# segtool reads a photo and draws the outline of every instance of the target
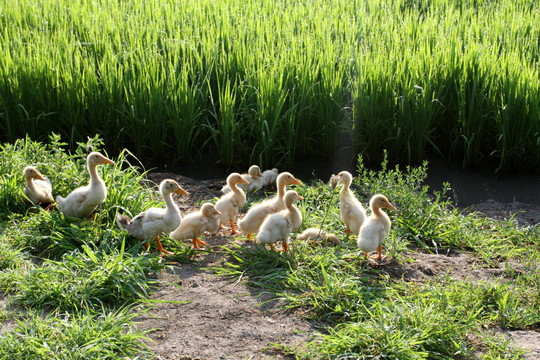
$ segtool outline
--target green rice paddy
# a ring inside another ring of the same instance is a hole
[[[448,159],[460,159],[466,167],[488,162],[501,171],[518,168],[540,169],[540,116],[539,29],[540,6],[537,1],[447,0],[294,1],[282,0],[173,1],[169,0],[17,1],[1,0],[0,5],[0,141],[13,142],[26,136],[45,142],[50,131],[60,134],[73,150],[90,135],[100,133],[110,154],[116,154],[126,147],[145,160],[187,163],[208,153],[224,166],[257,163],[266,167],[289,165],[306,157],[330,158],[341,132],[351,134],[355,148],[371,166],[380,163],[386,148],[389,160],[420,164],[428,153],[438,153]]]

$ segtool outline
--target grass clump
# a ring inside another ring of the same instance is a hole
[[[150,351],[140,342],[144,338],[142,333],[131,330],[134,315],[130,314],[132,304],[145,301],[156,282],[154,275],[165,266],[157,255],[145,254],[141,244],[116,228],[115,219],[117,213],[139,213],[148,207],[161,205],[157,192],[150,190],[151,183],[146,180],[137,159],[126,150],[115,159],[115,165],[97,169],[109,189],[106,201],[97,208],[92,219],[67,218],[54,207],[48,211],[36,206],[29,206],[24,202],[22,170],[28,164],[36,165],[51,181],[54,195],[66,195],[77,187],[87,184],[89,179],[85,158],[90,151],[102,151],[103,141],[97,136],[79,144],[75,153],[66,153],[58,135],[52,134],[48,145],[26,138],[13,144],[2,144],[0,148],[2,189],[0,193],[0,286],[11,306],[20,306],[21,311],[16,329],[5,334],[0,343],[0,358],[95,358],[150,358]],[[3,310],[1,316],[8,318],[8,313]]]
[[[4,334],[0,340],[0,359],[28,359],[32,358],[47,359],[143,359],[151,359],[151,353],[141,340],[145,339],[144,333],[133,329],[133,322],[136,314],[130,313],[128,307],[113,311],[105,310],[98,314],[88,311],[81,311],[69,313],[64,313],[56,311],[46,315],[37,312],[31,313],[25,321],[18,320],[15,329]]]
[[[123,246],[120,250],[103,247],[93,250],[84,244],[81,251],[76,251],[64,255],[61,261],[48,260],[41,266],[20,275],[14,283],[15,301],[30,307],[59,309],[63,311],[74,311],[78,309],[87,307],[97,309],[103,306],[113,306],[132,303],[147,298],[153,281],[151,275],[163,268],[159,261],[159,257],[150,255],[136,255],[141,247],[125,252]]]

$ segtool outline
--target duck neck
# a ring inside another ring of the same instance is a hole
[[[34,178],[30,178],[28,179],[27,180],[27,187],[33,191],[37,190],[36,189],[35,183],[34,182]]]
[[[383,213],[380,208],[376,207],[374,208],[372,208],[372,213],[376,216],[383,216]]]
[[[283,197],[284,198],[286,185],[284,184],[278,184],[278,190],[277,188],[278,194],[278,198],[282,200],[280,201],[283,201]]]
[[[173,210],[175,206],[175,204],[172,198],[172,194],[170,192],[168,193],[164,193],[163,196],[166,206],[166,209],[169,210]]]
[[[90,165],[89,163],[88,167],[88,171],[90,176],[90,185],[96,184],[102,181],[98,173],[97,169],[97,165]]]
[[[237,187],[237,184],[236,183],[233,183],[229,184],[229,186],[232,192],[236,194],[238,194],[242,191]]]
[[[302,216],[300,210],[293,204],[289,204],[291,205],[287,205],[287,209],[290,215],[289,216],[290,219],[292,224],[293,224],[293,227],[299,226],[299,222],[300,224],[302,220]]]
[[[351,192],[350,189],[351,182],[349,181],[344,181],[343,184],[342,193],[349,193]]]

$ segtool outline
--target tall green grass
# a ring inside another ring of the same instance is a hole
[[[0,1],[0,45],[3,55],[0,61],[0,140],[14,141],[27,135],[39,141],[48,138],[44,130],[57,132],[72,149],[89,134],[101,133],[109,154],[128,147],[145,161],[186,162],[208,154],[225,165],[257,162],[264,166],[292,163],[310,155],[331,158],[339,132],[351,132],[356,149],[371,165],[380,163],[382,149],[389,149],[389,159],[420,163],[428,152],[437,152],[448,158],[462,159],[465,166],[493,160],[501,170],[518,167],[539,168],[540,162],[539,26],[540,5],[530,1],[381,1],[239,1],[132,1],[70,2],[66,0],[20,1],[15,4],[7,0]]]
[[[120,152],[113,165],[99,167],[98,171],[108,187],[107,200],[97,208],[92,219],[67,218],[54,208],[48,211],[36,206],[29,206],[24,202],[22,169],[29,164],[36,165],[41,172],[51,180],[54,195],[65,195],[77,187],[88,183],[89,178],[85,158],[89,151],[102,151],[103,141],[97,136],[78,143],[74,153],[66,152],[66,144],[62,143],[59,135],[52,134],[47,145],[26,138],[0,145],[0,182],[2,189],[0,193],[0,289],[9,304],[22,310],[17,314],[2,310],[2,317],[18,321],[17,327],[3,336],[0,346],[0,358],[92,358],[96,359],[113,358],[151,357],[147,348],[142,344],[143,334],[132,330],[134,306],[146,300],[156,284],[155,274],[165,266],[157,254],[146,254],[141,243],[117,228],[114,218],[118,212],[136,214],[152,206],[162,206],[162,199],[144,177],[145,173],[137,159],[127,151]]]
[[[231,243],[218,253],[225,254],[222,265],[212,268],[217,274],[240,277],[275,297],[281,298],[285,307],[298,310],[316,326],[317,332],[306,347],[291,348],[277,344],[276,348],[302,359],[366,358],[397,359],[472,359],[479,350],[486,359],[519,358],[524,352],[488,330],[493,327],[534,330],[540,327],[539,226],[518,227],[512,220],[496,221],[474,215],[462,216],[445,196],[449,185],[432,195],[423,183],[428,171],[427,162],[418,167],[389,167],[388,153],[384,153],[379,171],[369,170],[359,156],[357,174],[352,187],[364,205],[374,193],[384,193],[400,211],[390,213],[393,228],[383,246],[386,257],[384,266],[373,266],[358,252],[355,233],[347,237],[339,217],[338,190],[320,182],[294,188],[305,198],[297,204],[305,218],[300,231],[307,227],[321,227],[338,235],[342,243],[335,247],[322,247],[309,242],[292,241],[289,253],[276,252],[259,245],[247,246]],[[73,358],[112,358],[141,356],[152,358],[141,341],[144,334],[131,330],[136,305],[144,303],[156,284],[155,274],[166,266],[157,254],[143,253],[141,244],[116,228],[114,219],[117,212],[136,214],[148,207],[162,205],[155,191],[150,190],[136,159],[127,151],[121,152],[114,165],[100,167],[100,172],[109,190],[107,200],[97,208],[94,220],[67,218],[55,210],[50,212],[22,203],[22,168],[31,162],[52,180],[54,193],[63,194],[88,181],[83,155],[104,146],[99,136],[79,143],[74,153],[67,153],[58,135],[52,135],[47,146],[27,138],[1,145],[0,203],[0,289],[10,305],[23,311],[17,312],[0,309],[0,319],[17,321],[17,325],[0,339],[0,358],[54,357]],[[419,283],[390,276],[392,267],[398,269],[412,260],[410,252],[421,251],[439,255],[450,250],[464,252],[477,259],[477,267],[503,266],[503,276],[485,281],[454,278],[450,272]],[[177,261],[194,254],[177,243]]]

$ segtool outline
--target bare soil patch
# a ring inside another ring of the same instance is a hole
[[[316,331],[308,322],[295,312],[284,310],[280,301],[265,302],[272,298],[242,281],[215,276],[211,271],[203,269],[218,265],[223,259],[223,254],[218,252],[199,253],[192,264],[176,264],[159,275],[161,285],[151,298],[158,300],[190,301],[186,304],[158,303],[147,314],[140,317],[138,327],[144,330],[151,330],[147,336],[154,341],[148,344],[160,359],[290,359],[287,355],[268,347],[272,342],[295,346],[304,346]],[[480,266],[477,259],[465,253],[450,251],[442,254],[430,254],[419,252],[407,253],[405,261],[399,262],[395,259],[384,259],[380,266],[392,276],[415,282],[421,282],[446,274],[455,278],[473,281],[505,279],[504,263],[492,268]],[[463,209],[464,213],[474,212],[497,219],[513,219],[520,226],[540,223],[540,207],[521,203],[502,204],[492,200]],[[148,177],[157,183],[166,178],[174,178],[190,193],[189,197],[182,199],[179,205],[183,213],[193,210],[200,202],[220,195],[220,190],[225,182],[217,180],[196,180],[170,173],[150,173]],[[500,333],[511,338],[518,346],[532,351],[526,356],[527,360],[540,359],[540,333],[533,331],[501,331]],[[229,232],[222,230],[209,238],[209,245],[223,245],[234,241],[249,245],[243,240],[226,236]]]

